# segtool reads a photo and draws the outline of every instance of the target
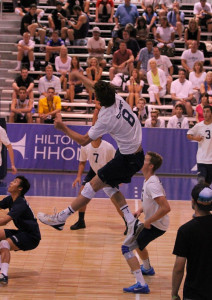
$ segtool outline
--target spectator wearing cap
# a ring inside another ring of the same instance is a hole
[[[212,215],[210,212],[212,209],[212,190],[205,184],[197,184],[192,190],[191,194],[192,198],[192,208],[195,212],[195,217],[191,220],[180,227],[178,230],[173,253],[176,257],[172,277],[172,299],[180,300],[179,290],[184,274],[185,264],[186,266],[186,276],[183,289],[183,299],[203,299],[207,300],[211,299],[212,291],[211,278],[212,260],[211,256],[212,250]]]
[[[99,20],[103,22],[107,22],[111,23],[113,22],[114,10],[114,1],[112,0],[97,0],[96,7],[96,17],[95,22],[99,22]]]
[[[105,45],[105,40],[99,36],[101,35],[100,27],[94,27],[93,30],[93,36],[90,38],[88,40],[87,46],[89,54],[89,57],[87,61],[88,65],[90,65],[90,61],[93,57],[97,58],[99,64],[102,68],[103,70],[106,66],[106,60],[104,59]]]
[[[61,30],[61,28],[65,27],[66,19],[67,14],[65,9],[63,9],[63,3],[60,1],[56,1],[56,9],[52,10],[51,14],[48,17],[49,26],[52,31],[59,30]]]

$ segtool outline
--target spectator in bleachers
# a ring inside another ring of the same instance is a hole
[[[149,59],[151,59],[153,56],[153,41],[151,40],[146,40],[146,47],[140,50],[140,51],[137,58],[137,67],[139,71],[140,75],[143,80],[146,80],[147,66]]]
[[[204,83],[201,84],[200,88],[200,92],[201,94],[208,93],[209,97],[209,104],[212,105],[212,71],[208,71],[206,75],[206,77]]]
[[[21,26],[20,33],[22,36],[25,32],[29,32],[31,37],[32,40],[33,38],[39,36],[40,38],[40,43],[43,44],[44,44],[45,39],[46,31],[45,27],[44,27],[39,23],[37,13],[36,14],[37,7],[35,4],[31,4],[29,10],[29,12],[24,15],[21,21]]]
[[[167,81],[166,76],[164,71],[159,68],[157,68],[157,64],[154,58],[150,62],[150,71],[147,72],[147,79],[149,86],[148,91],[150,98],[150,103],[155,105],[156,101],[158,105],[161,105],[160,97],[163,97],[166,93],[166,87]]]
[[[28,75],[28,69],[24,67],[21,70],[21,74],[17,76],[12,85],[13,89],[12,99],[15,98],[17,98],[19,92],[19,88],[21,87],[25,87],[26,89],[27,97],[31,99],[33,98],[33,94],[34,82],[33,78]]]
[[[171,117],[170,118],[167,125],[167,128],[186,129],[189,129],[189,125],[188,118],[184,116],[183,115],[184,106],[181,104],[179,103],[175,105],[175,115],[174,115]]]
[[[110,81],[112,81],[115,75],[115,74],[119,73],[128,74],[128,75],[132,73],[133,67],[134,57],[131,50],[127,49],[126,43],[123,41],[121,41],[119,45],[119,50],[116,51],[113,56],[112,66],[109,71]]]
[[[139,14],[136,5],[133,4],[132,5],[130,0],[125,0],[125,2],[124,4],[120,4],[117,9],[115,15],[115,24],[116,24],[115,28],[117,28],[114,30],[118,30],[121,27],[125,27],[126,25],[130,23],[134,25],[137,23],[137,18],[138,20]]]
[[[133,69],[130,79],[126,83],[129,94],[128,98],[127,96],[127,101],[133,110],[134,105],[137,105],[139,99],[141,95],[142,90],[144,85],[144,81],[140,79],[139,71],[137,69]]]
[[[67,27],[63,27],[61,31],[61,36],[64,40],[68,36],[69,41],[72,43],[75,41],[75,45],[78,42],[74,40],[81,40],[86,38],[88,33],[89,27],[89,19],[86,13],[83,12],[81,7],[79,5],[75,5],[73,8],[74,15],[78,16],[77,17],[77,20],[76,25],[74,21],[68,21],[68,29]]]
[[[199,103],[196,107],[196,120],[198,123],[204,120],[203,111],[204,106],[209,104],[209,95],[206,93],[205,93],[201,95],[200,102],[201,100],[200,105]]]
[[[130,35],[128,31],[127,30],[123,30],[122,35],[123,39],[126,43],[127,47],[128,50],[129,48],[132,52],[135,59],[136,58],[138,53],[140,49],[140,48],[136,40],[130,37]]]
[[[103,69],[102,71],[102,69],[99,65],[98,59],[94,57],[90,59],[90,66],[87,68],[86,69],[87,77],[95,83],[101,79]],[[92,98],[94,95],[94,93],[93,92],[89,90],[89,99],[88,103],[92,103]]]
[[[71,65],[71,57],[68,56],[68,49],[64,46],[62,46],[60,50],[60,55],[55,58],[55,68],[58,73],[59,73],[60,77],[61,86],[62,86],[64,91],[68,90],[67,89],[67,83],[68,75]]]
[[[34,71],[34,47],[35,43],[30,38],[30,34],[27,32],[26,31],[23,35],[23,39],[18,42],[17,46],[18,50],[17,59],[17,66],[15,69],[15,71],[20,71],[21,67],[22,60],[26,61],[26,57],[29,61],[30,65],[30,71]]]
[[[192,84],[192,87],[194,92],[194,96],[197,102],[198,103],[199,103],[200,95],[200,89],[201,85],[205,80],[206,76],[206,72],[204,72],[203,67],[203,63],[198,61],[194,62],[193,71],[189,73],[189,80]]]
[[[63,7],[63,2],[59,1],[56,1],[56,8],[53,10],[52,10],[51,14],[48,15],[49,28],[53,31],[57,30],[61,30],[66,24],[66,18],[67,14],[65,9]]]
[[[150,118],[148,118],[145,122],[145,127],[150,128],[165,128],[165,122],[164,120],[159,118],[159,111],[157,110],[152,110],[150,114]]]
[[[195,3],[194,8],[193,14],[194,14],[200,26],[204,26],[206,27],[208,32],[212,32],[212,11],[211,4],[205,0],[200,0],[200,2]]]
[[[88,0],[67,0],[67,1],[64,6],[64,10],[65,8],[68,12],[70,16],[71,15],[75,14],[74,7],[75,6],[80,6],[81,10],[87,14],[88,15],[89,15],[90,1]]]
[[[142,9],[146,10],[148,6],[152,5],[150,6],[152,6],[154,11],[155,11],[160,8],[159,7],[160,0],[141,0],[141,5]]]
[[[55,61],[55,57],[59,54],[62,46],[64,46],[64,41],[60,38],[58,33],[57,31],[53,31],[52,34],[51,39],[47,42],[46,49],[45,62],[47,66],[50,60]]]
[[[88,65],[90,64],[90,60],[94,57],[98,59],[98,62],[99,64],[102,68],[103,70],[106,66],[106,60],[104,59],[105,45],[105,39],[100,36],[101,34],[100,28],[98,27],[94,27],[93,30],[93,36],[90,38],[88,40],[87,46],[89,54],[89,57],[87,61]]]
[[[158,44],[157,46],[162,49],[162,48],[166,47],[170,48],[174,48],[175,31],[174,30],[169,24],[167,18],[168,17],[161,17],[160,21],[161,23],[161,25],[157,27],[156,34],[156,38],[158,42]]]
[[[119,43],[120,39],[117,37],[113,37],[109,40],[106,53],[108,55],[112,54],[119,49]]]
[[[55,95],[55,91],[54,87],[48,87],[46,95],[46,97],[40,99],[39,101],[39,105],[38,109],[39,119],[37,119],[37,122],[43,123],[52,124],[54,123],[54,119],[57,113],[59,113],[61,110],[61,98],[57,95]]]
[[[70,102],[73,102],[75,97],[75,94],[83,91],[83,87],[82,82],[77,79],[73,79],[71,76],[71,74],[73,71],[77,71],[81,73],[83,76],[83,70],[79,63],[79,58],[75,56],[73,56],[71,62],[71,66],[69,74],[69,90],[68,88],[67,93],[65,97],[65,98],[70,100]],[[71,111],[71,107],[70,106],[67,110],[67,111]]]
[[[171,83],[171,94],[173,106],[174,106],[178,103],[180,103],[184,106],[187,113],[189,117],[192,117],[192,112],[193,114],[191,102],[193,98],[193,92],[192,83],[188,80],[186,78],[186,70],[184,69],[180,69],[178,72],[178,74],[179,78],[175,80]],[[173,115],[175,113],[174,109],[173,111]]]
[[[12,99],[11,110],[9,120],[10,123],[15,123],[13,122],[20,123],[32,123],[32,114],[33,102],[33,98],[29,98],[28,96],[26,86],[25,88],[24,86],[19,88],[18,96]]]
[[[29,12],[30,6],[31,4],[35,4],[37,6],[39,4],[39,0],[20,0],[20,2],[19,4],[17,0],[13,0],[13,6],[16,14],[21,16],[22,17],[27,13]],[[44,13],[45,12],[41,9],[38,9],[37,7],[36,13],[38,16],[38,22],[43,17]]]
[[[200,27],[198,25],[197,21],[193,18],[192,17],[189,21],[188,27],[185,29],[185,33],[184,37],[187,48],[191,48],[191,44],[193,41],[197,41],[197,45],[199,45],[200,41],[200,37],[201,31]]]
[[[133,111],[137,116],[140,122],[142,127],[144,127],[145,121],[147,120],[149,112],[148,114],[148,106],[146,104],[146,100],[143,98],[139,98],[138,103],[137,101],[136,107],[133,108]]]
[[[163,70],[165,73],[167,80],[167,93],[170,93],[171,82],[173,81],[172,77],[174,69],[172,64],[169,58],[165,55],[161,55],[158,47],[154,47],[153,49],[153,53],[154,57],[148,61],[147,71],[148,70],[149,72],[150,68],[150,63],[152,59],[156,61],[157,67]]]
[[[198,50],[198,46],[197,41],[192,41],[191,46],[191,48],[183,51],[181,58],[181,62],[182,66],[187,72],[188,73],[192,72],[194,65],[195,62],[197,61],[202,62],[203,65],[204,63],[204,56],[202,52],[203,51]]]
[[[136,39],[141,49],[144,48],[146,44],[146,40],[148,39],[149,33],[149,28],[146,23],[146,19],[142,16],[138,18],[136,29]]]
[[[112,0],[97,0],[96,5],[96,17],[95,22],[107,22],[111,23],[113,22],[114,10],[114,1]]]
[[[177,1],[173,0],[175,1],[171,0],[160,0],[160,3],[161,9],[159,13],[159,15],[160,19],[163,16],[167,16],[168,13],[171,9],[172,11],[173,6],[173,2],[175,3],[179,1],[175,0]]]
[[[47,91],[49,87],[53,87],[54,88],[54,92],[56,95],[60,93],[61,91],[61,85],[60,80],[57,76],[53,75],[53,68],[51,65],[47,65],[45,69],[46,75],[42,76],[39,80],[38,86],[38,90],[40,94],[40,98],[41,98],[47,97]]]
[[[173,28],[178,35],[180,40],[183,40],[182,35],[184,28],[184,12],[182,11],[180,11],[179,3],[178,2],[174,2],[173,4],[173,8],[168,12],[167,17],[169,23]]]
[[[158,13],[154,12],[153,7],[152,5],[148,5],[142,16],[146,19],[147,26],[150,32],[152,32],[154,36],[155,39],[156,36],[156,31],[157,27],[156,26],[157,14]]]

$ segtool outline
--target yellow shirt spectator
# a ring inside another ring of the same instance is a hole
[[[53,96],[53,101],[47,101],[47,100],[46,96],[45,98],[41,98],[39,101],[39,105],[38,112],[40,114],[46,114],[52,111],[57,110],[61,110],[61,98],[58,96]]]
[[[153,74],[153,72],[151,72],[153,83],[154,85],[159,86],[160,86],[160,81],[158,71],[156,75]]]

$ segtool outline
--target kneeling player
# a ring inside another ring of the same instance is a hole
[[[0,209],[9,209],[9,212],[5,215],[0,217],[0,226],[5,225],[13,220],[14,223],[18,230],[10,229],[6,229],[0,230],[0,256],[1,260],[0,285],[6,285],[8,282],[8,271],[10,260],[10,251],[14,250],[15,251],[20,250],[24,251],[31,250],[37,247],[40,241],[41,237],[39,227],[36,219],[32,211],[24,197],[25,193],[29,190],[30,186],[29,182],[24,176],[18,176],[9,184],[8,191],[11,195],[4,198],[0,203]]]

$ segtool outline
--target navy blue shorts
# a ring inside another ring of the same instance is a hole
[[[16,230],[4,229],[6,238],[10,238],[13,242],[20,250],[24,251],[31,250],[35,248],[39,245],[40,241],[40,239],[36,239],[36,237],[31,235],[31,234],[18,230]]]
[[[212,182],[212,164],[205,164],[199,163],[201,164],[197,164],[198,174],[198,178],[202,178],[202,177],[206,180],[204,181],[210,185]]]
[[[91,167],[90,167],[89,171],[84,179],[82,183],[83,187],[87,182],[90,182],[93,178],[94,176],[95,178],[96,174]]]
[[[108,162],[105,166],[98,170],[98,175],[101,180],[105,183],[113,187],[117,186],[121,183],[127,183],[131,182],[131,180],[132,176],[142,168],[144,161],[144,155],[143,150],[140,151],[134,154],[125,155],[120,153],[119,149],[117,149],[114,159]]]
[[[152,241],[165,233],[167,231],[163,231],[159,229],[152,225],[150,229],[144,228],[140,233],[136,241],[137,241],[139,247],[138,247],[141,251]]]

